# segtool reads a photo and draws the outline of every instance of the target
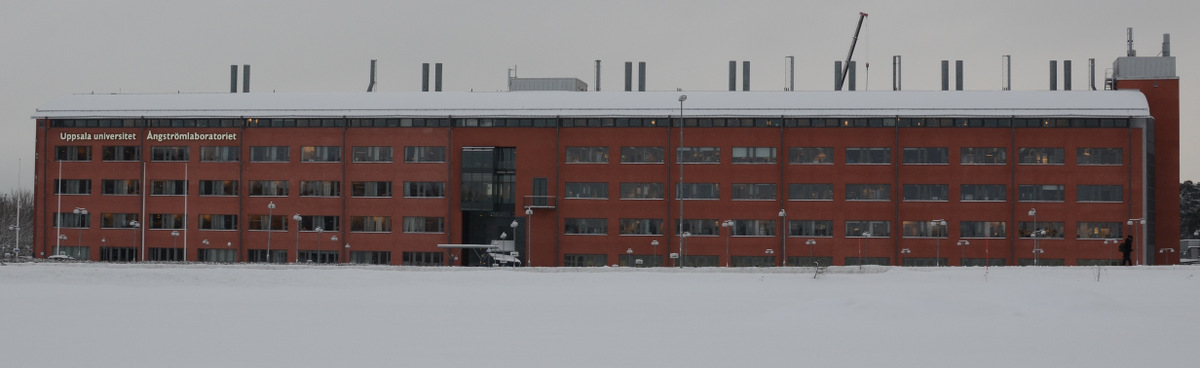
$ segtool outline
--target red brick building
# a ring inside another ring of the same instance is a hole
[[[1129,80],[1118,77],[1116,88],[1139,91],[1041,92],[586,92],[77,95],[56,99],[37,111],[36,256],[62,255],[99,261],[321,262],[426,265],[474,265],[492,262],[479,245],[512,243],[518,259],[532,266],[768,266],[885,264],[894,265],[1084,265],[1112,263],[1120,257],[1115,240],[1134,234],[1139,264],[1176,263],[1178,254],[1159,255],[1154,249],[1176,247],[1178,238],[1178,160],[1178,81],[1174,77]]]

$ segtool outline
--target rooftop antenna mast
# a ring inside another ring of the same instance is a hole
[[[841,81],[840,85],[844,85],[850,67],[850,63],[863,23],[868,14],[864,12],[860,12],[860,15],[848,54],[846,60],[843,64],[843,68],[841,76]]]

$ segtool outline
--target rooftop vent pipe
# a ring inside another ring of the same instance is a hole
[[[1162,55],[1164,57],[1170,57],[1170,34],[1164,34],[1163,36]]]
[[[1133,28],[1128,26],[1127,31],[1127,57],[1136,57],[1136,51],[1133,47]]]
[[[941,91],[949,91],[949,60],[941,60]]]
[[[250,71],[251,69],[249,64],[245,64],[243,67],[243,81],[242,86],[243,84],[242,91],[244,93],[248,93],[250,90]]]
[[[851,60],[847,69],[848,71],[848,91],[856,91],[856,61]]]
[[[430,72],[429,67],[429,63],[422,63],[422,92],[429,92],[429,76]]]
[[[1071,60],[1063,60],[1063,82],[1064,91],[1068,91],[1072,90],[1071,68],[1072,62]]]
[[[1051,60],[1049,66],[1050,64],[1050,78],[1049,82],[1051,91],[1057,91],[1057,60]]]
[[[374,87],[376,83],[376,59],[371,59],[370,62],[370,75],[369,84],[366,92],[374,92]]]
[[[595,91],[601,91],[601,60],[597,59],[595,62]]]
[[[1095,79],[1095,58],[1089,58],[1089,90],[1096,90]]]
[[[632,67],[633,69],[632,62],[627,61],[625,64],[625,91],[628,92],[632,91]]]
[[[962,60],[955,60],[956,70],[956,91],[963,91],[964,83],[963,68],[964,68]]]
[[[901,55],[893,55],[893,91],[901,91]]]
[[[736,61],[731,60],[729,63],[729,74],[728,91],[736,91],[736,69],[737,65]]]
[[[646,81],[645,77],[646,69],[646,62],[639,62],[638,67],[638,71],[639,75],[638,80],[638,91],[644,92],[646,87]]]
[[[743,61],[743,91],[750,91],[750,61]]]
[[[230,83],[230,93],[237,93],[238,66],[236,65],[231,65]]]
[[[442,63],[435,63],[435,92],[442,92]]]

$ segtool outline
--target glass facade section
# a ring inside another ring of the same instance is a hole
[[[1023,147],[1018,149],[1019,161],[1020,164],[1038,165],[1060,165],[1065,163],[1063,148],[1053,148],[1035,147],[1031,148]]]
[[[621,199],[664,199],[663,183],[621,183],[620,185]]]
[[[788,235],[794,237],[833,237],[832,220],[788,220]]]
[[[846,184],[846,190],[845,199],[853,201],[890,201],[890,184]]]
[[[565,163],[596,163],[605,164],[609,162],[608,147],[596,146],[598,147],[565,147]]]
[[[250,162],[289,162],[289,146],[252,146],[250,149]]]
[[[789,150],[789,164],[834,164],[834,151],[833,147],[791,147]]]
[[[102,149],[102,161],[141,161],[141,146],[104,146]]]
[[[648,163],[653,164],[657,164],[664,163],[664,158],[665,156],[663,147],[621,147],[621,163],[626,164]]]
[[[1076,188],[1077,202],[1099,202],[1120,203],[1123,199],[1123,187],[1120,185],[1078,185]]]
[[[352,148],[352,160],[356,163],[388,163],[393,162],[393,147],[389,146],[356,146]]]
[[[446,148],[442,146],[409,146],[405,148],[405,163],[444,163],[446,160]]]
[[[921,147],[917,148],[903,148],[902,152],[904,164],[948,164],[949,160],[948,148],[942,147]]]
[[[960,186],[960,200],[966,202],[972,201],[981,202],[1002,202],[1006,201],[1006,185],[1002,184],[964,184]]]
[[[720,163],[720,147],[679,147],[677,150],[676,163],[698,163],[713,164]]]
[[[601,182],[589,183],[577,183],[569,182],[565,184],[565,194],[564,198],[571,199],[608,199],[608,183]]]
[[[639,218],[623,218],[618,221],[620,221],[620,235],[663,235],[663,219]]]
[[[200,162],[237,162],[240,158],[240,147],[236,146],[205,146],[200,148]]]
[[[1026,201],[1062,202],[1065,200],[1064,185],[1018,185],[1019,201]]]
[[[1001,165],[1006,164],[1006,148],[1000,147],[964,147],[960,149],[960,164],[967,165]]]
[[[731,150],[732,155],[731,162],[734,163],[759,164],[772,164],[776,162],[776,147],[733,147]]]
[[[891,164],[891,148],[885,147],[869,147],[865,148],[846,148],[846,164]]]
[[[1123,148],[1077,148],[1077,165],[1085,166],[1088,165],[1111,165],[1118,166],[1123,164]]]
[[[732,200],[776,200],[776,184],[771,184],[736,183],[732,185]]]
[[[606,235],[608,231],[607,228],[607,219],[603,218],[566,218],[564,221],[564,234],[573,235]]]
[[[948,185],[944,184],[903,184],[903,201],[948,201]]]

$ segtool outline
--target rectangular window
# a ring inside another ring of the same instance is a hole
[[[776,200],[776,184],[734,183],[732,186],[731,196],[733,200]]]
[[[187,182],[183,180],[150,180],[150,195],[155,196],[170,196],[187,195]]]
[[[90,214],[76,214],[72,212],[62,212],[60,213],[55,213],[53,224],[54,227],[69,228],[90,228]]]
[[[608,147],[597,146],[595,147],[565,147],[565,163],[608,163]]]
[[[663,219],[657,219],[629,218],[623,218],[619,220],[620,222],[620,235],[663,235]]]
[[[393,147],[389,146],[357,146],[352,148],[352,160],[356,163],[388,163],[393,162]]]
[[[443,257],[445,254],[441,252],[402,252],[402,265],[409,266],[439,266],[443,265]]]
[[[676,228],[690,234],[690,236],[715,236],[719,235],[720,225],[721,221],[716,219],[684,219],[681,228],[680,225],[679,220],[676,220]]]
[[[788,223],[789,230],[788,235],[794,237],[833,237],[832,220],[789,220]]]
[[[789,184],[789,200],[810,201],[832,201],[834,196],[833,191],[833,184],[813,183],[802,183],[800,184]]]
[[[677,186],[677,199],[719,199],[719,183],[679,183]]]
[[[720,147],[677,147],[676,163],[720,163]]]
[[[732,155],[731,163],[772,164],[776,162],[776,147],[733,147],[731,151]]]
[[[202,214],[197,216],[199,217],[198,228],[202,230],[238,230],[238,215],[234,214]]]
[[[846,188],[845,199],[855,201],[890,201],[890,184],[846,184]]]
[[[252,146],[250,149],[250,162],[289,162],[289,146]]]
[[[942,147],[907,147],[902,149],[903,161],[904,164],[948,164],[949,160],[948,152],[948,148]]]
[[[1123,165],[1123,148],[1077,148],[1077,165],[1085,166],[1088,165]]]
[[[91,161],[91,146],[55,146],[55,159],[58,161]]]
[[[300,231],[330,231],[335,232],[340,230],[340,216],[320,215],[309,215],[307,216],[301,216],[300,225]]]
[[[351,225],[350,232],[370,232],[389,233],[392,231],[391,224],[391,217],[387,216],[351,216]]]
[[[608,266],[606,259],[606,255],[602,254],[565,254],[563,265],[565,267],[604,267]]]
[[[659,164],[664,163],[664,147],[621,147],[621,163],[652,163]]]
[[[964,147],[960,149],[960,163],[964,165],[1001,165],[1006,164],[1006,148],[1000,147]]]
[[[960,186],[960,200],[966,202],[972,201],[991,202],[1002,202],[1006,201],[1006,185],[1002,184],[964,184]]]
[[[445,182],[404,182],[404,197],[409,198],[441,198],[445,197]]]
[[[141,146],[104,146],[102,149],[102,161],[141,161]]]
[[[565,194],[564,198],[571,199],[608,199],[608,183],[600,182],[588,183],[569,182],[565,184]]]
[[[1079,222],[1077,225],[1077,239],[1114,239],[1123,237],[1122,231],[1124,227],[1122,222]]]
[[[872,148],[846,148],[846,164],[891,164],[891,148],[885,147],[874,147]]]
[[[833,147],[791,147],[789,150],[789,164],[834,164],[834,151]]]
[[[201,180],[199,183],[199,196],[238,196],[238,181],[234,180]]]
[[[1118,203],[1122,202],[1123,196],[1123,187],[1120,185],[1077,185],[1077,202],[1107,202]]]
[[[844,237],[890,237],[890,221],[846,221]]]
[[[249,182],[249,196],[288,196],[288,181],[284,180],[253,180]]]
[[[150,160],[160,162],[184,162],[189,161],[189,147],[185,146],[154,146],[152,149],[152,156]]]
[[[137,213],[103,213],[101,216],[101,228],[106,229],[132,229],[133,227],[132,222],[139,220]]]
[[[1025,222],[1023,221],[1018,223],[1018,234],[1020,238],[1032,238],[1032,235],[1035,229],[1039,230],[1039,238],[1049,238],[1062,239],[1064,235],[1064,222],[1050,222],[1042,221],[1036,222],[1036,228],[1034,222]]]
[[[405,163],[442,163],[446,161],[446,151],[445,147],[439,146],[409,146],[405,148]]]
[[[91,194],[91,179],[54,179],[54,194],[73,195],[86,195]]]
[[[186,216],[182,214],[150,214],[148,217],[149,223],[147,227],[149,229],[173,229],[180,230],[185,229],[186,220]]]
[[[205,146],[200,148],[201,157],[200,162],[236,162],[240,160],[240,147],[236,146]]]
[[[905,184],[902,186],[903,192],[903,201],[948,201],[948,185],[944,184]]]
[[[947,238],[947,226],[940,223],[933,223],[933,221],[902,221],[902,236],[908,238]]]
[[[664,199],[663,183],[620,183],[620,199]]]
[[[566,218],[564,221],[564,234],[585,235],[605,235],[608,233],[607,228],[607,219],[603,218]]]
[[[340,196],[340,186],[341,182],[337,181],[300,181],[300,197],[336,197]]]
[[[248,225],[248,230],[269,231],[288,231],[288,220],[289,216],[285,215],[263,215],[248,215],[249,220]]]
[[[1006,238],[1006,223],[1001,221],[962,221],[960,224],[960,237],[965,238],[978,238],[1001,239]]]
[[[359,182],[352,182],[352,197],[392,197],[392,182],[386,181],[361,181]]]
[[[1064,148],[1039,148],[1018,148],[1019,164],[1043,165],[1064,164]]]
[[[102,195],[136,195],[140,194],[140,183],[138,179],[106,179],[102,181]]]
[[[403,232],[408,233],[444,233],[444,218],[440,217],[411,217],[407,216],[403,218]]]
[[[738,220],[733,220],[732,236],[743,236],[747,237],[760,236],[775,236],[776,232],[776,220],[748,220],[740,219]]]
[[[1064,185],[1018,185],[1019,201],[1035,201],[1062,202],[1065,200]]]
[[[300,148],[301,158],[301,162],[341,162],[340,147],[338,146],[303,146]]]

